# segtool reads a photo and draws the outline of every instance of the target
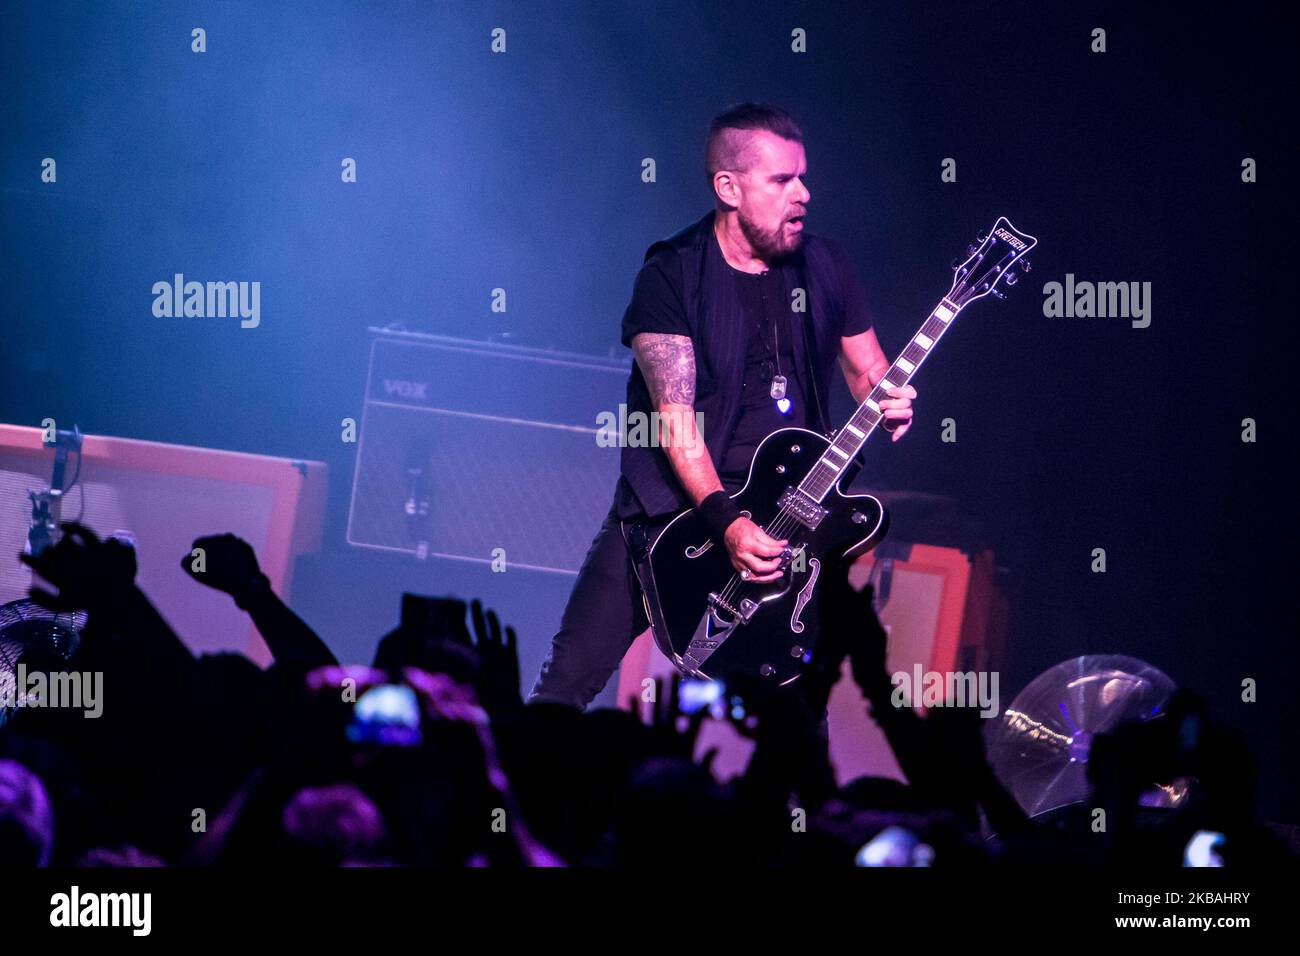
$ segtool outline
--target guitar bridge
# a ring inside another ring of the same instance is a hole
[[[747,598],[742,598],[738,607],[733,607],[731,603],[720,597],[717,593],[713,591],[708,598],[708,603],[712,611],[720,609],[730,614],[734,622],[747,623],[759,607],[759,603]]]
[[[788,487],[782,494],[778,501],[779,507],[790,512],[795,519],[806,528],[810,530],[815,530],[826,515],[828,511],[795,487]]]

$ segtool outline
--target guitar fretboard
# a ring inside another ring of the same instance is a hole
[[[930,315],[867,397],[836,435],[830,447],[799,485],[799,490],[820,503],[842,476],[844,470],[858,453],[883,417],[879,403],[889,398],[887,389],[908,384],[961,309],[945,297]]]

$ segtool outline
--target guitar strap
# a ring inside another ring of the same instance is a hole
[[[652,635],[661,650],[674,660],[677,656],[659,640],[659,635],[666,635],[668,631],[664,620],[658,592],[649,558],[650,550],[656,538],[667,522],[620,521],[620,526],[636,578],[641,590],[641,596],[646,616],[652,630]]]

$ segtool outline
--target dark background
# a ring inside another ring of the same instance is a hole
[[[608,355],[645,246],[702,215],[710,203],[701,161],[712,114],[744,98],[779,102],[802,122],[809,159],[810,230],[841,239],[861,266],[885,351],[894,356],[948,285],[948,262],[1000,213],[1040,239],[1032,274],[1007,301],[969,309],[918,378],[917,424],[902,443],[876,447],[865,476],[871,487],[948,494],[984,532],[1006,570],[1016,607],[1004,698],[1054,662],[1083,653],[1127,652],[1209,696],[1218,714],[1255,740],[1264,770],[1264,812],[1294,821],[1295,636],[1290,404],[1283,402],[1291,265],[1282,260],[1292,53],[1286,30],[1246,4],[1195,14],[1182,5],[1064,4],[573,2],[516,3],[5,3],[0,48],[1,421],[34,425],[47,415],[90,432],[328,461],[333,478],[327,552],[365,581],[364,558],[341,543],[355,446],[339,442],[339,419],[361,414],[368,326],[399,322],[413,329]],[[177,272],[198,280],[260,280],[263,324],[153,318],[151,285]],[[1139,330],[1123,318],[1044,318],[1041,288],[1070,272],[1079,280],[1152,282],[1152,325]],[[555,598],[519,629],[539,654],[556,622]],[[427,567],[428,589],[465,587],[458,571]],[[508,53],[489,53],[490,30],[507,28]],[[490,312],[490,289],[507,288],[509,312]],[[358,183],[340,183],[342,157],[358,160]],[[1240,442],[1242,418],[1259,421],[1259,443]],[[39,182],[43,157],[57,158],[58,183]],[[792,28],[807,29],[809,53],[790,52]],[[1092,548],[1106,548],[1108,573],[1090,573]],[[1259,681],[1259,703],[1239,701],[1245,677]],[[1245,156],[1258,160],[1260,182],[1240,182]],[[1093,27],[1107,29],[1107,53],[1089,52]],[[192,27],[207,29],[207,53],[190,52]],[[956,419],[958,442],[941,443],[939,421]],[[940,182],[942,158],[957,159],[957,183]],[[641,183],[641,159],[656,159],[658,182]]]

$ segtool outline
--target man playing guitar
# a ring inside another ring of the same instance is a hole
[[[654,447],[624,446],[614,504],[589,550],[529,701],[562,702],[582,709],[600,692],[635,637],[649,625],[637,575],[655,530],[686,508],[695,508],[744,581],[763,582],[779,577],[785,540],[773,538],[737,509],[729,495],[745,484],[757,445],[772,431],[796,425],[829,433],[826,399],[836,358],[856,403],[862,402],[891,366],[877,340],[856,270],[839,244],[803,231],[810,194],[803,181],[807,167],[800,129],[786,112],[766,104],[742,104],[719,115],[711,125],[705,158],[716,208],[694,225],[649,248],[622,323],[622,342],[633,349],[636,363],[628,384],[628,412],[661,413]],[[895,442],[909,429],[915,389],[905,384],[878,405]]]

